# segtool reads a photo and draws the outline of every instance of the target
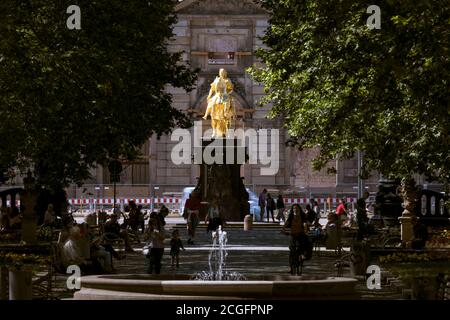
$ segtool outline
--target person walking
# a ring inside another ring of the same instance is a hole
[[[266,203],[267,189],[262,189],[264,190],[260,193],[259,198],[260,216],[260,221],[263,221],[265,214]]]
[[[189,238],[186,243],[193,245],[196,232],[196,229],[199,223],[199,216],[201,205],[200,201],[196,193],[191,193],[188,200],[186,202],[185,206],[187,223],[187,227]]]
[[[279,222],[282,220],[284,224],[285,222],[285,217],[284,213],[285,207],[284,200],[281,194],[279,194],[277,199],[276,206],[277,210],[278,210],[277,214],[277,218]]]
[[[290,272],[292,275],[300,273],[299,268],[299,264],[306,260],[310,259],[312,255],[312,245],[306,233],[308,229],[306,222],[306,216],[299,204],[295,204],[292,206],[282,232],[289,235],[289,248],[290,252],[289,257]],[[289,228],[289,231],[285,230]]]
[[[171,246],[170,252],[171,258],[171,262],[172,268],[176,262],[176,267],[179,268],[179,259],[180,249],[185,250],[185,249],[180,238],[179,237],[179,231],[175,229],[172,233],[172,238],[170,242],[170,248]]]
[[[267,194],[266,208],[267,214],[267,222],[269,222],[269,214],[271,215],[273,222],[275,222],[274,215],[274,211],[276,207],[275,201],[274,200],[270,194]]]

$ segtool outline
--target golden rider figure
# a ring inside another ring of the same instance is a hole
[[[219,69],[219,75],[212,84],[207,99],[207,109],[203,119],[207,119],[209,114],[211,117],[211,123],[213,131],[212,138],[225,137],[227,131],[231,126],[231,119],[236,117],[232,98],[233,86],[231,82],[227,77],[227,73],[225,69]]]

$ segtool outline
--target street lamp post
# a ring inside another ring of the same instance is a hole
[[[94,210],[96,213],[97,209],[97,203],[99,200],[99,193],[100,187],[98,186],[95,187],[96,193],[96,199],[94,201]]]
[[[153,190],[154,189],[153,191],[154,195],[154,197],[152,198],[156,199],[156,197],[157,191],[155,190],[159,190],[159,186],[154,186]],[[153,207],[152,210],[153,212]]]
[[[116,207],[116,183],[114,180],[113,185],[113,212],[115,215],[116,209],[115,211]]]
[[[109,190],[109,188],[110,187],[106,186],[105,185],[104,190]],[[104,192],[102,192],[103,194],[102,198],[104,198]],[[102,202],[102,211],[103,209],[103,200]]]
[[[358,166],[358,199],[363,197],[363,196],[365,189],[364,185],[364,181],[361,177],[362,172],[363,160],[363,155],[361,151],[358,151],[357,155],[358,159],[357,158]]]

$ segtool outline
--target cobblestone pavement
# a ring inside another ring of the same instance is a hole
[[[243,231],[242,224],[230,225],[226,227],[228,242],[227,248],[226,271],[233,272],[238,272],[244,275],[265,275],[288,274],[289,270],[288,261],[288,237],[280,232],[281,225],[258,223],[253,230]],[[162,262],[162,274],[193,274],[203,271],[208,271],[208,255],[212,245],[211,234],[207,234],[205,226],[201,224],[197,230],[194,245],[187,245],[187,231],[181,220],[176,218],[167,220],[166,229],[166,247]],[[337,276],[337,269],[334,265],[338,255],[333,251],[328,251],[322,247],[320,253],[315,252],[312,259],[305,262],[302,275],[321,276]],[[142,244],[133,243],[135,253],[126,253],[126,258],[122,260],[114,260],[114,268],[121,274],[141,274],[146,272],[146,260],[142,253],[143,242]],[[366,280],[361,278],[358,283],[357,288],[361,295],[361,299],[402,299],[401,291],[396,287],[383,282],[380,290],[367,290]],[[171,266],[169,251],[170,233],[175,228],[179,229],[181,238],[186,250],[181,252],[179,268]],[[65,289],[65,281],[68,277],[64,275],[58,275],[54,291],[59,291],[60,298],[70,298],[74,293]],[[350,271],[347,267],[344,271],[343,276],[350,276]]]

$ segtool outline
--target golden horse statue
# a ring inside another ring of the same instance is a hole
[[[212,138],[225,137],[227,132],[231,127],[231,120],[236,118],[236,114],[232,96],[233,90],[232,82],[228,79],[226,69],[219,69],[219,75],[213,82],[207,98],[207,109],[203,119],[207,119],[208,115],[211,116],[211,123],[213,131]]]

